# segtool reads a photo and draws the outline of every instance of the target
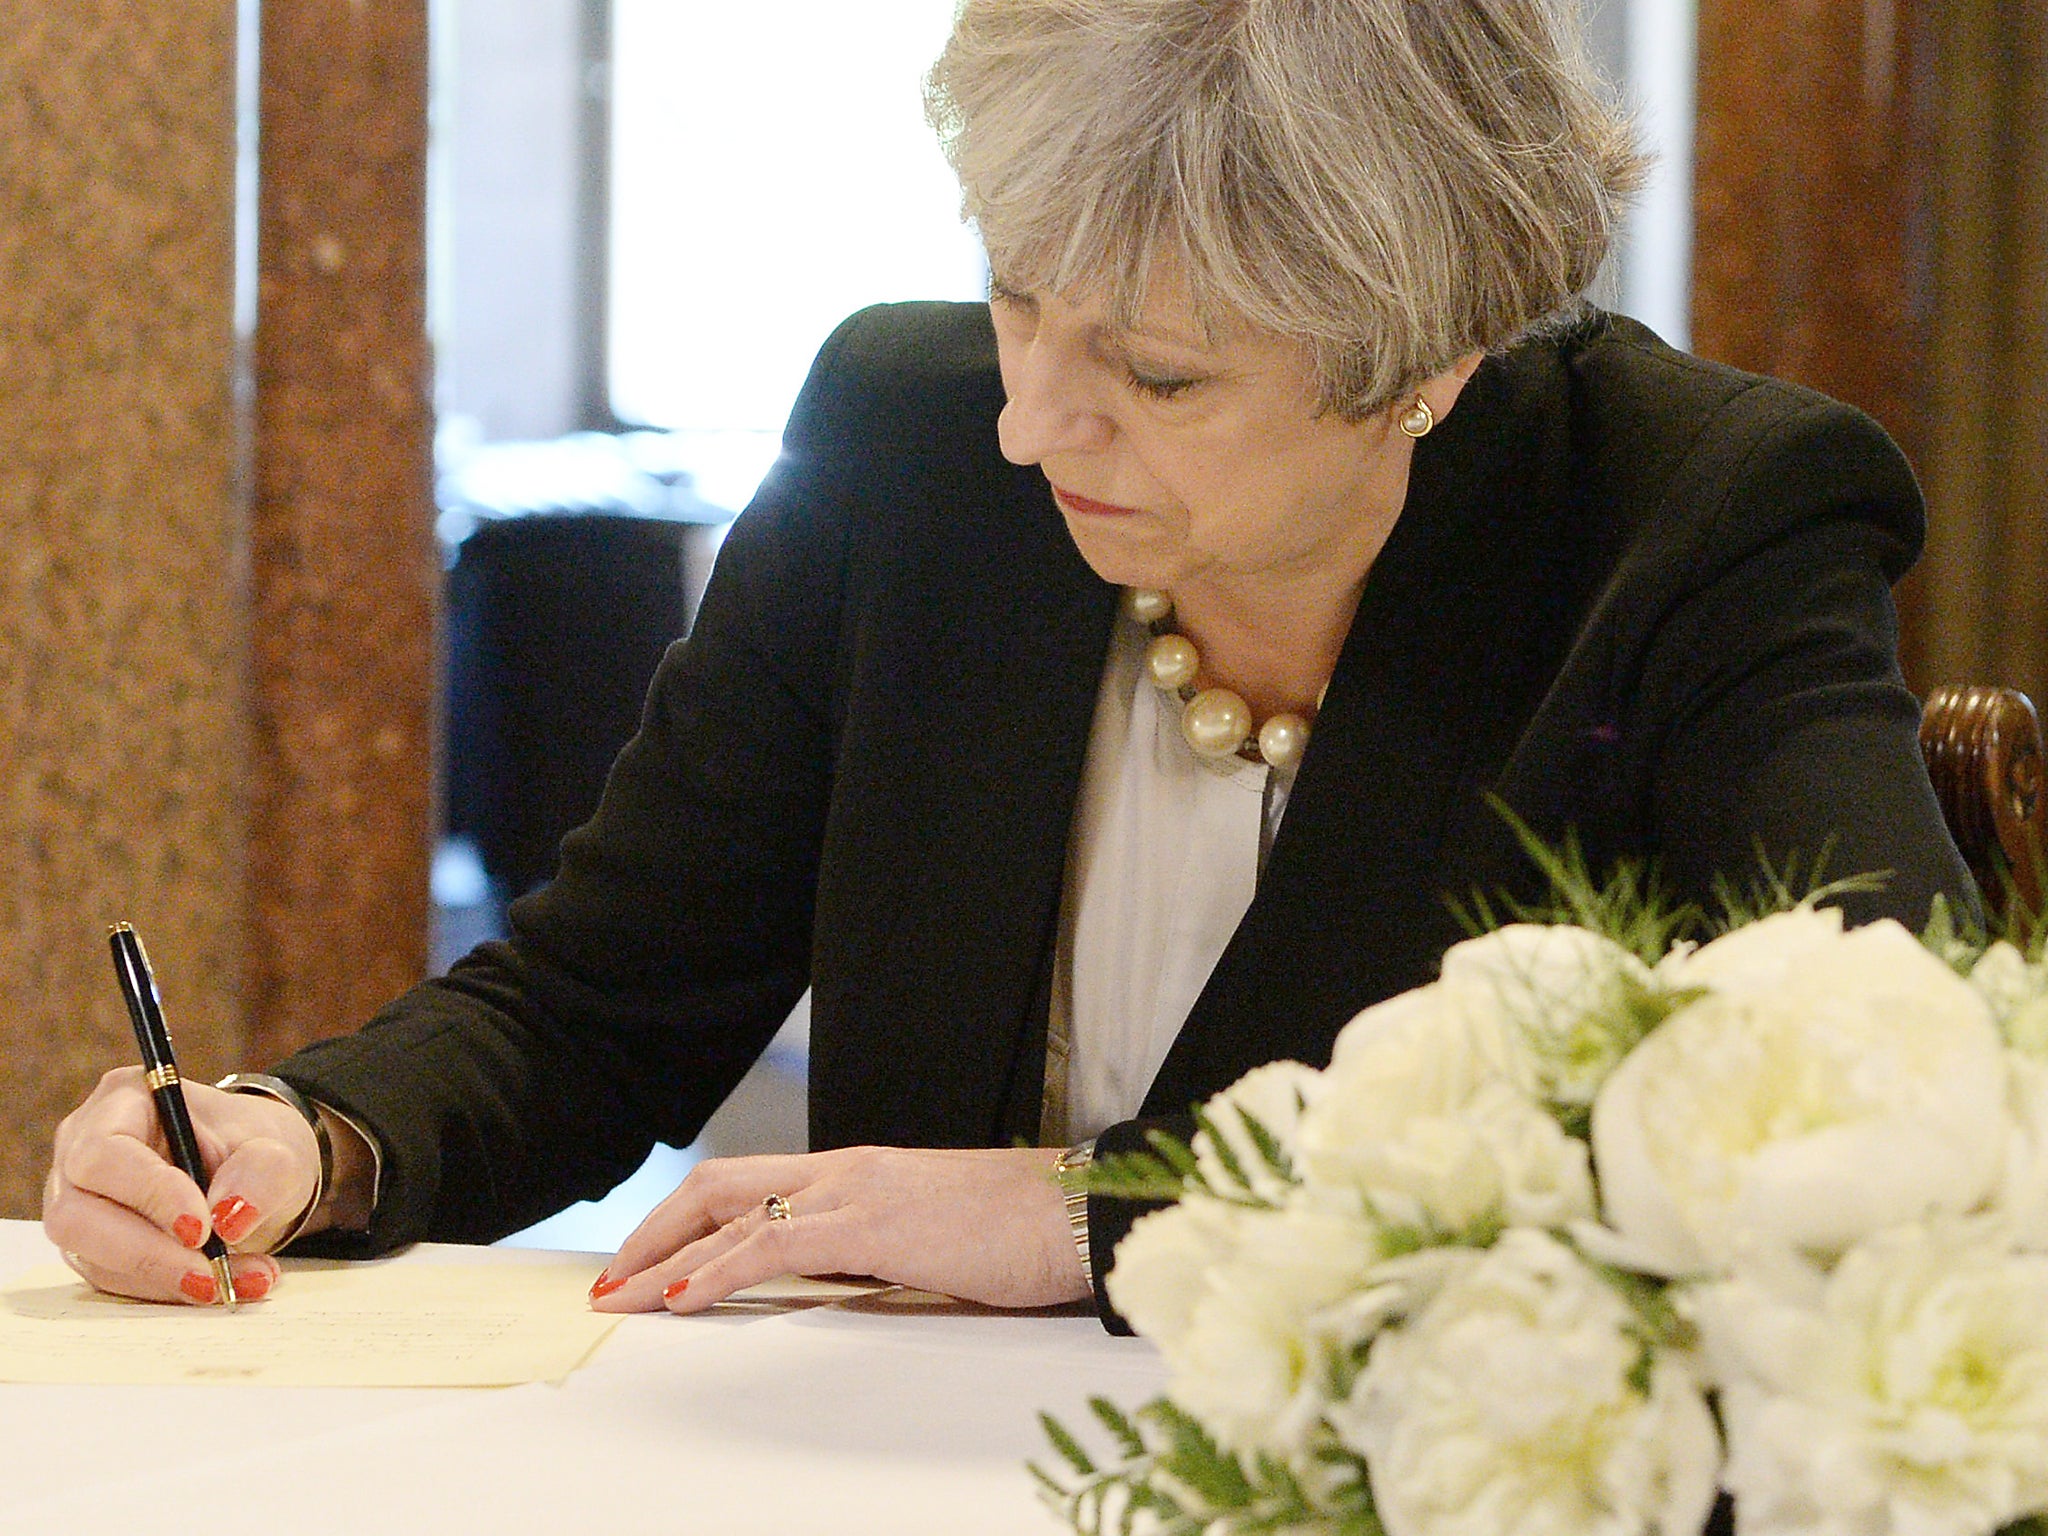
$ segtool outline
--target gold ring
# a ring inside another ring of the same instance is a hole
[[[790,1203],[786,1196],[778,1193],[769,1195],[761,1202],[768,1222],[791,1220],[793,1214]]]

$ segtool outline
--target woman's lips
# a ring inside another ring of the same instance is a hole
[[[1142,509],[1102,502],[1053,486],[1053,494],[1062,507],[1072,513],[1093,516],[1128,516],[1137,514]]]

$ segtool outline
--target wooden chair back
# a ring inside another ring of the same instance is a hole
[[[2048,785],[2044,785],[2043,733],[2034,706],[2024,693],[2008,688],[1947,686],[1934,690],[1924,706],[1919,741],[1944,817],[1992,912],[2009,916],[2014,899],[2035,915],[2043,912],[2044,858],[2048,858]]]

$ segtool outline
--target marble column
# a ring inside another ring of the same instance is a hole
[[[352,1026],[421,973],[425,954],[438,560],[433,546],[423,264],[427,46],[424,0],[266,0],[262,7],[260,280],[254,345],[239,352],[235,330],[237,0],[0,0],[0,701],[0,1216],[33,1215],[54,1124],[103,1070],[135,1055],[104,947],[105,923],[131,918],[149,940],[188,1075],[263,1064],[304,1038]]]
[[[167,0],[0,0],[0,701],[0,1216],[33,1215],[53,1124],[107,1066],[134,1060],[135,1049],[113,981],[103,933],[110,920],[133,919],[158,959],[168,1015],[192,1073],[218,1072],[239,1055],[246,1010],[247,546],[236,486],[233,305],[235,8]]]
[[[430,363],[425,317],[425,210],[428,66],[426,0],[262,0],[258,325],[254,358],[252,908],[248,965],[254,1055],[266,1061],[307,1040],[352,1027],[422,974],[426,958],[428,857],[433,824],[434,630],[441,571],[432,533]]]

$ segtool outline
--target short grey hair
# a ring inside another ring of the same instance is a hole
[[[927,107],[999,280],[1010,286],[1105,294],[1113,318],[1130,324],[1162,259],[1179,269],[1204,327],[1235,322],[1299,340],[1311,350],[1322,409],[1361,419],[1473,351],[1500,349],[1573,304],[1595,275],[1646,165],[1629,118],[1614,105],[1586,59],[1571,0],[964,0],[950,40],[926,80]]]

